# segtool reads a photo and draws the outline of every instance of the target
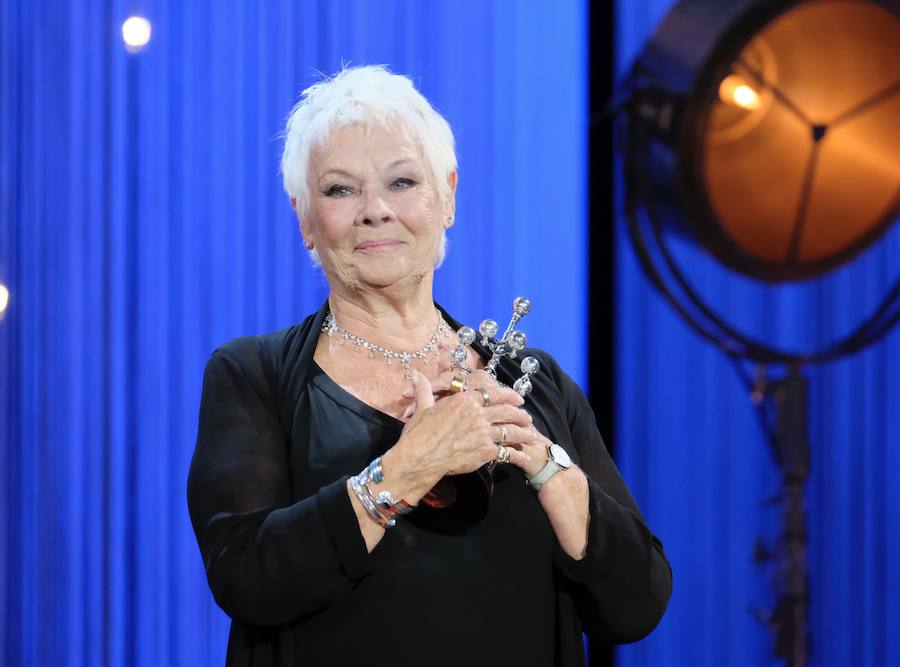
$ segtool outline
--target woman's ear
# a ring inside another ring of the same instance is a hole
[[[448,175],[447,181],[450,191],[447,202],[448,206],[445,228],[451,227],[455,221],[455,195],[458,183],[458,173],[454,171]]]
[[[314,249],[314,242],[312,236],[308,227],[302,220],[299,226],[304,245],[308,249]]]
[[[301,216],[298,207],[298,202],[296,196],[291,196],[290,199],[292,207],[297,217],[299,229],[303,240],[304,245],[307,249],[311,249],[315,246],[311,238],[310,231],[307,224]]]

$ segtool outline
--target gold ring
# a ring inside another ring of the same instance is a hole
[[[467,390],[467,382],[465,378],[461,376],[454,376],[450,383],[450,392],[454,394]]]
[[[508,437],[508,432],[507,428],[505,424],[497,424],[500,434],[500,438],[496,443],[501,444],[506,442]]]
[[[510,457],[509,448],[503,445],[498,445],[498,454],[497,461],[502,464],[508,463]]]

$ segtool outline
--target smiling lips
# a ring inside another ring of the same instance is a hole
[[[354,251],[368,253],[375,253],[393,250],[397,247],[404,244],[403,242],[395,239],[385,239],[381,240],[373,240],[365,241],[355,246]]]

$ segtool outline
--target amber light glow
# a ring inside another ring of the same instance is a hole
[[[731,74],[723,79],[719,87],[719,97],[722,102],[749,111],[759,109],[761,105],[761,99],[759,93],[750,85],[746,81],[742,76],[735,74]]]
[[[709,107],[703,139],[703,188],[716,224],[722,233],[718,251],[741,259],[729,263],[745,267],[750,260],[770,278],[799,279],[811,277],[849,259],[872,241],[896,217],[900,203],[900,134],[896,120],[900,117],[900,21],[876,3],[823,0],[796,4],[769,22],[738,51],[723,79],[709,81],[717,103]]]

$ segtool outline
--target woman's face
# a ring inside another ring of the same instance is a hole
[[[400,125],[385,129],[354,124],[336,130],[310,157],[308,174],[310,198],[307,214],[301,222],[301,230],[307,243],[312,242],[318,253],[324,270],[333,288],[336,282],[349,289],[392,287],[406,280],[418,280],[433,271],[441,235],[453,213],[453,197],[444,201],[431,177],[419,148],[411,133]],[[451,190],[455,190],[455,173],[450,182]]]

